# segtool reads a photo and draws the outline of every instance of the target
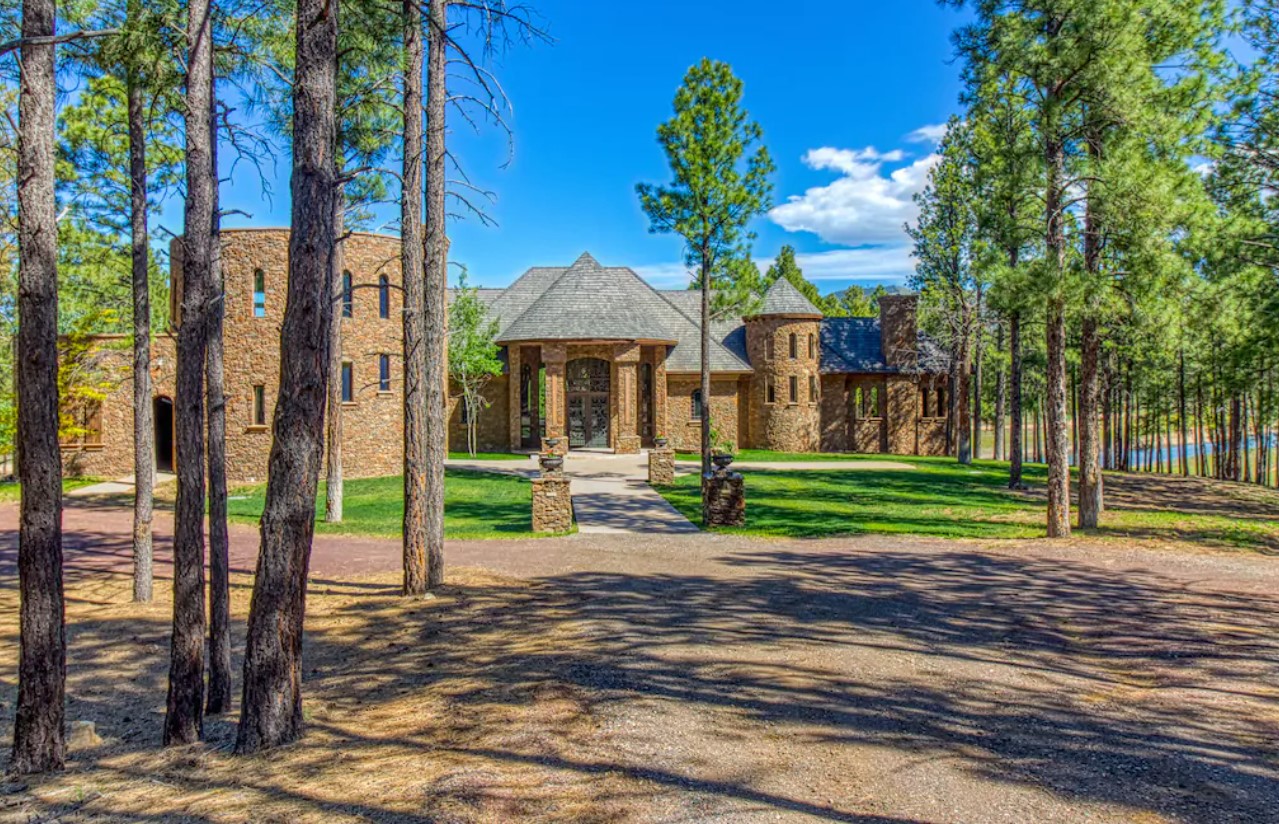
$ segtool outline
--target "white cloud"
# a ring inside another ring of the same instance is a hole
[[[890,245],[849,249],[839,249],[813,253],[800,253],[795,257],[806,278],[825,292],[830,290],[822,285],[824,281],[870,280],[897,283],[904,283],[914,269],[910,246],[905,244]],[[761,267],[766,268],[773,260],[760,261]]]
[[[686,288],[691,281],[691,272],[683,262],[632,267],[637,274],[654,288],[663,289],[679,289]]]
[[[778,225],[790,232],[809,231],[829,243],[847,246],[901,243],[905,237],[903,226],[917,217],[917,208],[912,197],[926,186],[928,171],[939,161],[939,155],[931,154],[888,173],[884,173],[884,164],[899,162],[906,156],[900,150],[881,155],[873,149],[850,150],[825,147],[809,151],[803,159],[813,169],[830,169],[841,172],[842,176],[828,185],[809,188],[803,195],[791,195],[787,201],[771,210],[769,216]]]
[[[906,136],[907,141],[913,143],[930,143],[935,145],[940,143],[944,138],[948,130],[948,124],[936,124],[932,125],[927,125],[915,130]]]

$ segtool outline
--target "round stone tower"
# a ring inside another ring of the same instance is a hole
[[[820,330],[822,313],[787,280],[782,277],[770,287],[758,312],[745,319],[748,354],[754,371],[750,391],[749,446],[753,448],[798,452],[818,451],[820,434]]]

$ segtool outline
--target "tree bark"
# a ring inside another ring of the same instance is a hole
[[[701,286],[700,349],[700,380],[702,404],[702,411],[700,425],[701,442],[702,512],[702,526],[709,526],[711,518],[707,493],[707,482],[711,473],[711,441],[712,419],[710,353],[710,286],[712,268],[708,250],[703,248],[701,256]]]
[[[977,317],[974,327],[973,343],[974,347],[973,358],[972,393],[972,421],[971,434],[972,440],[971,451],[973,460],[981,460],[982,410],[983,327],[980,320],[981,310],[981,299],[979,290],[977,301]]]
[[[1097,528],[1104,505],[1103,480],[1100,465],[1099,414],[1099,377],[1100,337],[1096,318],[1090,314],[1082,322],[1081,367],[1082,376],[1079,401],[1079,420],[1077,424],[1079,435],[1079,527],[1086,529]]]
[[[1229,422],[1229,448],[1230,452],[1228,466],[1227,479],[1235,481],[1241,480],[1242,421],[1240,397],[1236,394],[1230,397]]]
[[[242,707],[235,752],[249,753],[295,741],[302,733],[301,664],[306,588],[314,525],[318,479],[323,455],[329,355],[330,315],[334,310],[330,285],[334,247],[333,199],[338,196],[336,168],[336,93],[338,5],[322,0],[300,0],[297,7],[293,116],[292,222],[289,245],[288,293],[281,333],[279,391],[274,418],[265,505],[261,523],[261,544],[248,624]]]
[[[406,61],[403,108],[403,155],[401,213],[401,261],[403,288],[403,371],[404,391],[403,438],[404,442],[403,595],[422,595],[427,591],[426,530],[425,383],[426,379],[425,312],[425,248],[422,228],[423,184],[422,162],[423,150],[422,80],[424,68],[421,9],[416,0],[404,0],[403,9]]]
[[[1063,293],[1066,264],[1063,203],[1065,151],[1054,122],[1047,126],[1046,152],[1047,181],[1045,189],[1046,251],[1049,264],[1053,269],[1054,293],[1048,300],[1047,323],[1047,360],[1046,377],[1047,401],[1045,427],[1048,469],[1048,490],[1047,533],[1049,538],[1070,536],[1070,503],[1069,446],[1066,422],[1066,307]]]
[[[1013,312],[1009,320],[1010,342],[1010,435],[1009,454],[1010,466],[1009,489],[1020,489],[1023,485],[1022,481],[1024,430],[1021,325],[1020,312]]]
[[[55,45],[25,45],[21,52],[18,152],[19,274],[16,388],[18,396],[18,477],[21,485],[18,560],[20,600],[20,633],[17,706],[14,721],[14,743],[9,769],[16,773],[34,773],[63,768],[65,760],[64,720],[66,659],[61,530],[61,458],[58,440],[57,327],[58,302],[55,194]],[[56,10],[54,0],[23,0],[21,29],[23,38],[49,38],[55,35]]]
[[[341,369],[342,357],[342,320],[345,295],[343,285],[344,261],[343,246],[345,206],[343,187],[339,186],[338,194],[334,199],[333,227],[335,244],[330,282],[330,299],[333,304],[330,321],[329,370],[330,375],[326,425],[326,482],[325,521],[331,523],[340,523],[343,519],[343,471],[342,456],[343,422]]]
[[[426,363],[424,391],[426,406],[425,431],[426,508],[425,527],[428,589],[442,585],[444,577],[443,534],[444,498],[444,463],[447,457],[447,409],[446,394],[448,389],[447,330],[446,152],[447,60],[446,26],[448,0],[430,0],[427,42],[426,137],[426,164],[424,169],[426,196],[425,334]]]
[[[210,300],[208,304],[208,332],[206,360],[208,479],[210,605],[209,610],[209,671],[206,714],[221,714],[230,710],[232,698],[230,618],[229,541],[227,514],[226,442],[226,404],[224,354],[225,289],[221,264],[220,207],[217,142],[217,101],[211,84],[210,147],[212,182],[212,216],[210,276]]]
[[[1000,359],[997,363],[996,374],[996,400],[994,429],[993,458],[998,461],[1005,459],[1006,396],[1007,389],[1006,382],[1006,374]],[[997,351],[1002,355],[1005,344],[1005,330],[1002,320],[997,327]]]
[[[133,312],[133,421],[135,484],[133,524],[133,599],[137,602],[151,602],[153,595],[153,525],[155,469],[153,407],[150,368],[151,320],[149,281],[149,250],[145,119],[142,84],[136,65],[131,60],[126,73],[128,117],[130,184],[131,269]],[[132,22],[141,16],[141,0],[129,0],[127,15]]]
[[[207,339],[206,316],[211,274],[213,213],[213,179],[210,137],[212,58],[210,6],[208,0],[192,0],[188,5],[188,62],[186,104],[186,165],[187,187],[185,203],[182,272],[182,304],[178,335],[175,410],[175,438],[178,485],[174,522],[174,606],[167,708],[163,739],[166,746],[196,743],[203,734],[205,629],[204,526],[205,504],[205,461],[204,400]]]
[[[970,319],[966,317],[961,323],[962,330],[959,342],[956,363],[956,385],[953,393],[955,404],[956,459],[959,464],[970,465],[973,459],[971,441],[973,428],[970,409],[971,393],[970,360],[970,338],[972,326]]]
[[[1188,438],[1186,386],[1186,373],[1184,349],[1179,349],[1179,356],[1178,395],[1179,417],[1180,450],[1181,470],[1183,477],[1189,477]]]

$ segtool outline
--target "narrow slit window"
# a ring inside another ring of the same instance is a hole
[[[810,360],[816,358],[816,344],[815,335],[810,333],[808,336],[808,357]]]
[[[921,387],[921,403],[922,417],[932,417],[929,405],[929,397],[930,393],[928,387]]]
[[[695,420],[700,420],[703,416],[704,409],[702,392],[701,389],[697,389],[692,392],[691,399],[691,418]]]
[[[353,280],[350,271],[344,271],[342,278],[342,318],[353,318]]]
[[[264,385],[254,385],[253,389],[251,426],[266,426],[265,405],[265,389]]]
[[[765,379],[766,397],[766,402],[773,405],[776,401],[775,383],[771,377]]]
[[[379,277],[378,286],[379,312],[379,317],[383,319],[389,318],[390,295],[389,282],[387,276],[383,275]]]
[[[254,271],[253,317],[265,317],[266,311],[265,274],[263,270],[259,268]]]
[[[813,375],[809,375],[809,399],[810,403],[816,403],[818,400],[818,384],[817,377]]]
[[[789,333],[789,357],[793,360],[798,358],[798,339],[796,333]]]
[[[770,335],[766,340],[766,352],[765,354],[766,360],[771,361],[775,359],[775,339]]]
[[[387,353],[379,355],[379,391],[384,392],[391,392],[390,356]]]
[[[798,376],[793,375],[789,377],[789,401],[793,404],[798,403],[799,390],[798,389]]]
[[[352,403],[354,400],[354,390],[353,367],[352,362],[343,362],[341,366],[341,398],[343,403]]]

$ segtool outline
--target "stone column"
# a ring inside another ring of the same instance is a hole
[[[890,375],[887,379],[886,404],[885,415],[888,429],[887,436],[887,451],[892,454],[912,455],[916,453],[918,405],[918,386],[914,376]]]
[[[522,347],[518,344],[507,345],[508,361],[508,410],[509,432],[509,448],[513,450],[521,448],[521,412],[520,408],[521,396],[521,363]]]
[[[745,508],[744,479],[740,473],[718,470],[703,477],[703,517],[707,526],[743,526],[745,522]]]
[[[548,343],[543,345],[542,354],[546,372],[546,394],[547,408],[545,412],[547,433],[546,438],[558,438],[559,442],[555,451],[561,454],[567,453],[568,447],[565,416],[566,412],[566,346],[562,343]]]
[[[658,345],[653,348],[654,399],[653,404],[654,426],[654,436],[664,436],[669,438],[671,434],[670,423],[668,419],[668,403],[666,363],[667,349],[666,345]]]
[[[675,473],[674,468],[674,450],[668,447],[657,447],[650,450],[648,456],[648,481],[651,486],[670,486],[674,484]]]
[[[622,344],[617,347],[615,354],[617,381],[615,391],[618,403],[618,413],[617,418],[619,427],[614,447],[616,454],[636,454],[640,451],[641,439],[638,430],[638,367],[640,356],[640,346],[636,344]]]
[[[553,475],[533,479],[532,518],[533,531],[547,533],[566,533],[572,529],[572,502],[569,480],[561,475]]]

